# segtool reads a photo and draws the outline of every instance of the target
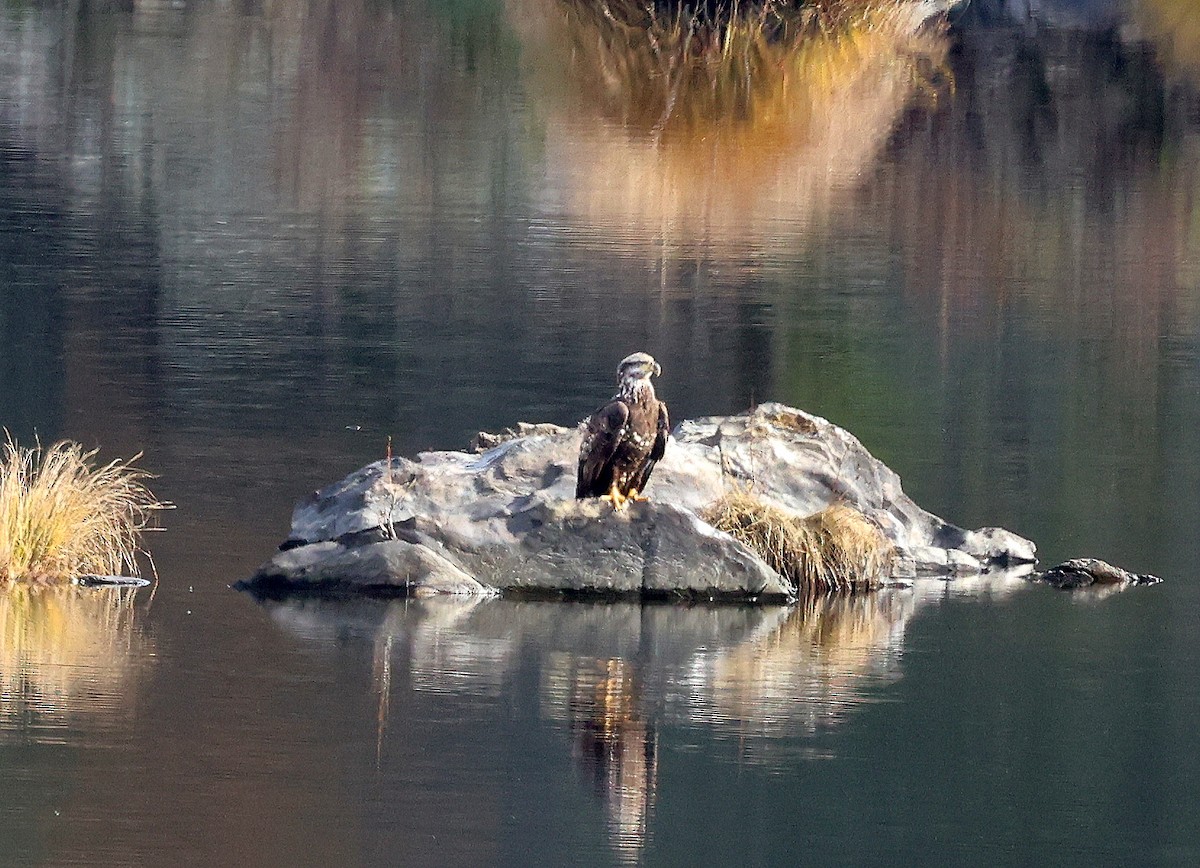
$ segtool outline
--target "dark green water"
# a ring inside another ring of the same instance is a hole
[[[781,132],[726,124],[651,144],[634,108],[578,73],[596,34],[574,32],[574,62],[547,2],[117,4],[7,4],[0,13],[0,423],[22,439],[74,437],[115,458],[143,451],[159,495],[178,504],[150,545],[162,581],[129,603],[96,594],[0,604],[0,864],[219,864],[1180,864],[1198,863],[1200,592],[1200,96],[1186,64],[1154,43],[964,19],[942,45],[832,69],[822,88],[801,94],[810,122]],[[260,604],[227,588],[271,555],[297,498],[381,455],[389,434],[400,452],[463,446],[473,433],[526,420],[573,424],[610,392],[615,362],[643,348],[664,366],[659,389],[677,419],[783,400],[841,423],[899,472],[918,503],[964,526],[1002,524],[1037,541],[1046,562],[1087,554],[1167,578],[1163,585],[1095,600],[1018,585],[936,583],[811,611],[437,602]]]

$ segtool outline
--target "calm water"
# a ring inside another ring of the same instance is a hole
[[[159,495],[179,505],[150,543],[161,579],[153,595],[70,594],[0,600],[0,864],[202,864],[1195,864],[1200,862],[1200,678],[1200,464],[1200,106],[1194,32],[1162,36],[1172,0],[1146,0],[1131,11],[1148,42],[1005,24],[979,4],[943,42],[879,46],[828,68],[821,89],[788,88],[790,126],[717,119],[698,132],[664,126],[588,53],[600,37],[549,0],[456,2],[25,4],[0,9],[0,423],[22,438],[78,438],[113,458],[143,451]],[[300,496],[381,455],[389,434],[400,452],[463,446],[474,432],[524,420],[574,423],[610,392],[615,361],[637,348],[655,353],[674,417],[734,411],[773,398],[842,423],[899,472],[917,502],[963,525],[1001,524],[1037,540],[1047,562],[1085,553],[1168,578],[1162,586],[1096,600],[1004,582],[929,585],[805,610],[383,601],[258,603],[227,588],[271,555]]]

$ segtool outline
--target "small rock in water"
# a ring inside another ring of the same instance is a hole
[[[73,579],[75,584],[85,587],[144,587],[150,584],[149,580],[133,577],[86,574]]]
[[[1095,558],[1079,558],[1069,560],[1050,569],[1040,575],[1037,580],[1060,589],[1072,590],[1100,585],[1151,585],[1160,583],[1162,579],[1154,575],[1132,573]]]

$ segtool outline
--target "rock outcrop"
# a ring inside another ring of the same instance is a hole
[[[1158,576],[1147,574],[1135,574],[1095,558],[1080,558],[1068,560],[1038,575],[1037,580],[1063,590],[1076,590],[1086,588],[1122,588],[1131,586],[1159,584],[1162,580]]]
[[[513,591],[655,597],[690,596],[788,600],[798,591],[746,546],[700,519],[702,512],[733,486],[750,487],[758,498],[801,516],[837,502],[851,505],[876,522],[897,549],[896,578],[974,576],[995,567],[1034,563],[1036,549],[1031,542],[1002,529],[963,530],[925,511],[903,493],[898,475],[872,456],[853,435],[821,418],[772,402],[743,415],[694,419],[678,425],[648,487],[651,500],[615,513],[606,502],[573,498],[580,431],[547,425],[517,429],[481,453],[433,452],[368,465],[296,505],[289,540],[241,587],[262,592],[299,590],[477,594]]]

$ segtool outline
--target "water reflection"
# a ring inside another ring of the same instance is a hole
[[[570,216],[588,227],[665,249],[704,242],[708,250],[743,250],[748,243],[782,249],[827,213],[833,200],[845,196],[876,157],[905,107],[919,94],[936,96],[948,42],[934,29],[913,34],[911,20],[892,11],[870,10],[852,25],[825,27],[798,13],[793,20],[734,4],[727,23],[673,16],[650,5],[578,2],[571,0],[511,0],[509,18],[522,40],[530,92],[547,116],[545,149],[553,196],[561,197]]]
[[[567,722],[572,739],[572,755],[585,780],[606,809],[606,822],[612,847],[628,861],[635,861],[646,845],[658,784],[657,729],[647,714],[640,677],[635,662],[621,658],[598,659],[561,653],[548,656],[543,674],[543,695],[549,717]]]
[[[961,520],[983,516],[1020,528],[1003,516],[1023,513],[1042,530],[1039,539],[1073,538],[1081,548],[1104,551],[1114,537],[1090,531],[1099,524],[1126,528],[1129,538],[1154,539],[1175,517],[1154,516],[1160,460],[1180,470],[1180,486],[1195,485],[1189,461],[1173,458],[1194,448],[1194,389],[1198,312],[1197,155],[1200,144],[1192,94],[1181,88],[1171,100],[1152,52],[1105,36],[1042,32],[1033,40],[1009,29],[963,33],[955,57],[956,95],[929,124],[917,120],[897,132],[906,145],[891,158],[887,176],[871,184],[865,195],[888,219],[884,231],[897,252],[904,315],[925,328],[931,351],[908,378],[858,347],[884,344],[892,308],[885,305],[854,320],[854,333],[845,338],[871,382],[893,383],[872,393],[872,402],[920,394],[933,381],[940,405],[928,418],[912,424],[901,451],[911,456],[944,426],[956,432],[941,472],[924,480],[906,475],[906,487],[925,506],[959,502]],[[805,394],[814,369],[801,332],[788,344],[797,392]],[[984,483],[969,502],[960,497],[971,479],[1008,479],[1002,491]],[[836,418],[852,415],[838,409],[851,395],[845,390],[825,407]],[[1073,520],[1079,503],[1090,501],[1088,521]],[[870,443],[875,432],[858,423],[855,432]],[[1161,482],[1174,487],[1175,472]]]
[[[1197,17],[1194,3],[1189,0],[1136,0],[1133,4],[1134,20],[1154,43],[1165,67],[1172,73],[1189,77],[1195,82],[1200,82],[1200,21]]]
[[[779,626],[710,660],[713,677],[706,684],[713,714],[742,737],[759,735],[776,738],[802,732],[812,734],[840,725],[870,690],[899,678],[899,658],[905,629],[918,604],[919,596],[907,591],[885,590],[878,593],[848,598],[820,598],[799,606]],[[751,737],[745,742],[750,745],[760,744],[762,740]]]
[[[76,587],[34,588],[15,585],[0,592],[0,741],[13,734],[32,741],[60,743],[97,724],[108,727],[132,714],[132,692],[152,646],[138,624],[135,589],[84,589]]]
[[[26,664],[23,684],[4,657],[6,738],[36,714],[64,738],[90,733],[132,698],[146,697],[146,715],[126,751],[87,750],[95,772],[82,776],[56,754],[47,775],[94,782],[77,789],[92,824],[77,825],[79,862],[110,842],[110,861],[230,861],[230,849],[352,855],[364,801],[412,862],[449,861],[420,836],[454,837],[465,865],[544,826],[544,798],[513,824],[490,797],[523,792],[509,778],[575,773],[607,792],[609,826],[673,846],[666,811],[711,792],[813,807],[814,861],[834,847],[869,846],[860,861],[913,860],[954,839],[982,862],[999,851],[1036,861],[1050,847],[1132,853],[1193,851],[1194,583],[1176,582],[1086,610],[1043,588],[1000,619],[928,619],[929,646],[955,648],[955,659],[903,654],[915,615],[937,595],[900,596],[820,629],[785,612],[724,611],[706,634],[682,610],[281,606],[279,617],[296,633],[263,645],[243,599],[221,597],[217,575],[243,575],[263,559],[297,496],[379,456],[389,432],[400,451],[464,443],[474,431],[535,419],[571,422],[610,387],[614,336],[656,350],[680,417],[731,411],[769,397],[795,402],[850,428],[902,475],[921,505],[969,525],[1001,523],[1043,542],[1052,560],[1083,553],[1183,578],[1200,555],[1200,138],[1196,97],[1182,59],[1163,76],[1156,55],[1112,35],[965,27],[953,36],[954,96],[889,119],[908,72],[884,69],[879,97],[849,89],[829,128],[861,134],[848,143],[843,163],[820,150],[819,128],[791,156],[741,126],[710,142],[687,142],[687,130],[621,123],[618,101],[583,104],[584,66],[551,80],[544,71],[562,52],[520,3],[9,3],[0,10],[0,424],[131,453],[144,448],[172,498],[193,512],[163,556],[173,576],[155,631],[179,653],[140,691],[132,655],[116,650],[84,661],[103,690],[96,701],[51,663]],[[1049,829],[1037,810],[995,812],[998,780],[1008,805],[1067,804],[1080,791],[1135,795],[1090,805]],[[692,179],[719,152],[753,187],[740,226],[727,208],[731,190],[717,178]],[[794,752],[838,752],[861,733],[871,762],[794,763]],[[693,790],[666,792],[677,751],[702,759]],[[143,809],[115,823],[102,797],[127,780]],[[894,750],[884,735],[937,729],[927,752]],[[794,853],[794,827],[751,845],[779,861]],[[661,207],[611,167],[626,160],[637,183],[673,185]],[[208,588],[208,619],[168,615],[192,608],[184,588]],[[1080,739],[1078,721],[1114,720],[1115,739]],[[692,816],[679,817],[682,861],[714,843],[691,841]],[[865,716],[861,704],[884,694],[907,700]],[[348,631],[347,656],[311,650]],[[1016,635],[1028,639],[1024,656],[992,652]],[[850,786],[862,811],[831,813]],[[925,805],[899,820],[880,806]],[[12,777],[42,773],[15,758]],[[445,711],[470,723],[447,734]],[[730,833],[727,848],[745,850],[745,833]]]
[[[273,3],[245,16],[213,4],[119,15],[0,15],[0,76],[22,100],[3,103],[0,255],[18,292],[0,300],[0,397],[18,430],[83,424],[107,448],[139,449],[155,434],[191,457],[199,442],[267,464],[286,442],[302,454],[350,453],[361,463],[392,433],[399,449],[449,445],[519,418],[571,422],[608,384],[613,331],[660,350],[680,416],[729,411],[772,396],[844,423],[901,472],[920,503],[966,524],[1006,524],[1037,539],[1081,497],[1100,497],[1108,525],[1143,522],[1154,488],[1127,515],[1110,491],[1135,491],[1158,467],[1128,447],[1150,438],[1182,472],[1166,475],[1187,499],[1195,426],[1175,420],[1195,414],[1200,232],[1195,206],[1200,148],[1193,96],[1166,88],[1151,51],[1107,37],[989,30],[956,34],[953,98],[932,100],[947,39],[936,34],[869,48],[850,40],[785,65],[758,69],[750,86],[714,103],[682,93],[662,125],[663,95],[605,83],[599,45],[620,49],[611,26],[566,0],[514,0],[504,5]],[[837,231],[811,235],[821,213]]]
[[[603,806],[610,846],[622,860],[637,860],[652,834],[662,750],[662,727],[672,725],[737,746],[740,762],[778,766],[782,754],[812,752],[811,737],[846,725],[857,708],[878,698],[900,675],[905,628],[921,608],[953,594],[1005,595],[1030,586],[1021,576],[1000,574],[960,585],[933,581],[859,597],[821,599],[794,607],[687,607],[631,604],[589,605],[439,598],[388,602],[301,600],[264,603],[274,621],[290,633],[317,641],[357,636],[370,645],[377,706],[376,765],[382,762],[395,690],[456,695],[473,705],[482,700],[533,705],[529,714],[562,728],[581,779]],[[522,695],[523,674],[535,673],[536,693]]]

